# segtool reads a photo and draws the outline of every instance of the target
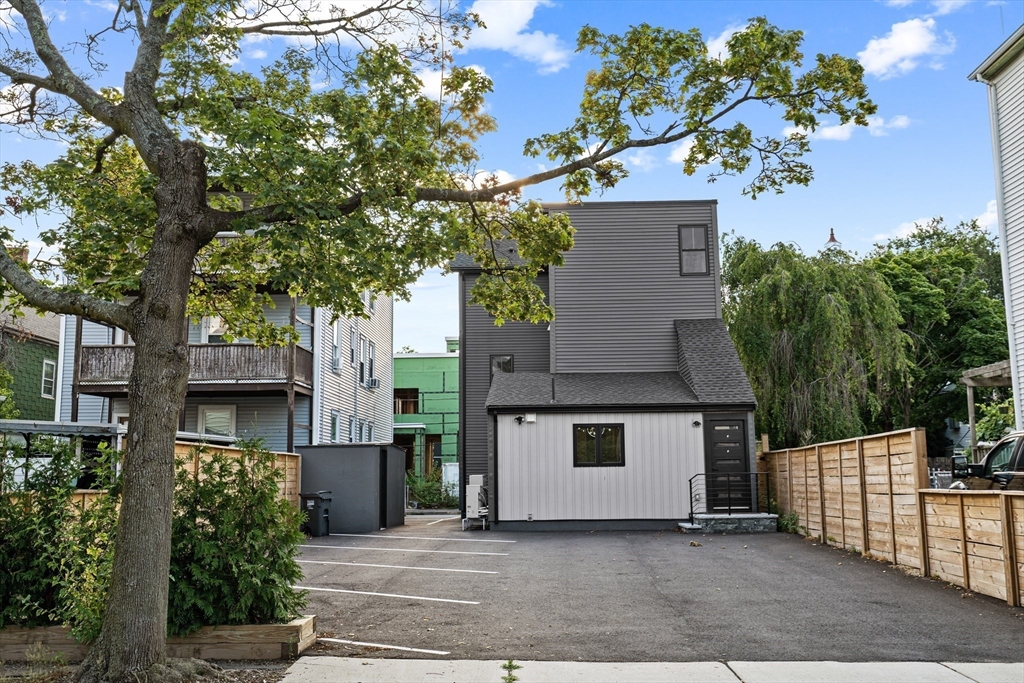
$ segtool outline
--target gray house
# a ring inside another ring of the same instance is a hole
[[[984,83],[988,86],[995,172],[999,238],[1002,259],[1004,298],[1008,330],[1010,367],[1015,404],[1016,430],[1024,429],[1024,370],[1024,24],[1008,38],[970,75],[971,79]]]
[[[507,323],[499,328],[481,306],[467,305],[469,291],[482,271],[464,255],[451,264],[460,275],[461,319],[460,391],[460,453],[464,483],[469,475],[486,474],[490,521],[503,528],[672,526],[690,513],[689,482],[697,474],[754,471],[753,422],[754,396],[722,319],[716,201],[671,201],[667,202],[595,202],[584,205],[548,205],[548,210],[568,213],[576,229],[575,244],[562,266],[548,268],[537,280],[556,312],[552,324]],[[518,260],[513,242],[497,245],[512,265]]]

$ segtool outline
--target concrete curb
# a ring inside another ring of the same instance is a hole
[[[516,661],[521,668],[514,671],[519,683],[626,683],[631,681],[657,683],[875,683],[881,681],[899,681],[903,683],[1020,683],[1024,678],[1024,663],[860,662],[635,662],[627,663]],[[306,656],[299,659],[288,670],[282,683],[309,683],[325,681],[357,681],[369,683],[436,681],[446,683],[502,683],[502,660],[456,660],[378,659]]]

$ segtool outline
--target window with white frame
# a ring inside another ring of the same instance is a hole
[[[340,350],[342,327],[340,319],[334,323],[333,329],[332,352],[332,370],[336,373],[340,372],[341,364]]]
[[[367,441],[366,436],[366,420],[358,420],[358,430],[357,434],[358,438],[358,442],[362,443]]]
[[[236,428],[236,405],[200,405],[198,411],[198,430],[200,434],[219,436],[234,436]]]
[[[375,441],[375,431],[373,422],[368,422],[366,432],[366,440],[371,443]]]
[[[375,377],[375,345],[373,341],[368,341],[367,381]]]
[[[203,319],[201,338],[202,343],[215,344],[229,343],[226,338],[228,334],[228,329],[223,319],[219,316],[209,316]]]
[[[357,435],[356,431],[357,425],[356,418],[353,416],[349,416],[349,442],[354,443],[357,439]]]
[[[359,383],[365,384],[367,376],[366,372],[367,368],[368,341],[365,336],[360,335],[359,340],[359,353],[358,376]]]
[[[358,339],[355,327],[350,327],[350,364],[355,368],[357,361],[357,353]]]
[[[370,289],[367,293],[368,303],[368,307],[371,314],[375,312],[375,293]]]
[[[113,333],[113,345],[134,345],[134,341],[126,330],[119,328],[114,328]]]
[[[332,410],[330,413],[330,442],[337,443],[341,441],[341,419],[340,412],[336,410]]]
[[[56,375],[56,362],[51,360],[43,360],[41,396],[44,398],[55,399]]]

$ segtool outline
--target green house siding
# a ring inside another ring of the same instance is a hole
[[[423,457],[426,443],[435,439],[427,437],[440,437],[442,463],[458,462],[459,385],[458,356],[453,354],[440,354],[404,355],[394,359],[394,389],[418,389],[418,404],[416,414],[394,414],[394,426],[396,435],[414,434],[415,470],[416,474],[423,474]],[[403,424],[423,425],[421,429],[402,428]]]
[[[4,364],[13,377],[13,400],[19,411],[19,419],[50,421],[55,419],[55,399],[42,397],[43,360],[49,360],[56,364],[58,357],[58,346],[27,340],[20,340],[8,336],[3,340],[6,346]],[[55,379],[54,394],[56,391],[56,384],[59,380],[54,372]]]

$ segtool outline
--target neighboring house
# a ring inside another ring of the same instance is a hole
[[[1022,25],[970,75],[971,79],[988,85],[996,185],[996,195],[1000,244],[1002,256],[1004,294],[1008,331],[1012,384],[1015,400],[1016,430],[1024,430],[1024,360],[1024,25]]]
[[[61,316],[48,312],[41,318],[32,307],[22,307],[23,317],[15,317],[9,314],[0,314],[0,330],[2,337],[0,344],[0,363],[12,376],[12,399],[22,420],[50,421],[55,419],[56,411],[58,365]]]
[[[459,388],[459,341],[457,337],[446,337],[447,353],[400,353],[394,355],[394,443],[406,451],[406,471],[412,471],[419,476],[425,476],[444,463],[458,462]]]
[[[576,229],[575,244],[562,265],[542,272],[536,280],[556,312],[551,325],[510,322],[498,328],[483,307],[466,303],[481,268],[462,255],[451,264],[460,275],[461,378],[460,452],[464,485],[469,475],[486,474],[490,522],[506,528],[552,526],[669,526],[689,515],[689,479],[704,473],[745,473],[754,470],[754,396],[722,319],[716,201],[671,201],[667,202],[589,202],[584,205],[548,205],[548,211],[567,211]],[[512,265],[518,262],[514,242],[495,245]],[[720,507],[716,500],[708,502],[708,512]]]
[[[392,367],[387,361],[392,345],[392,299],[364,294],[365,318],[340,319],[332,325],[330,311],[312,308],[285,294],[271,295],[275,306],[264,309],[268,320],[277,325],[293,325],[301,337],[297,344],[263,349],[241,340],[226,344],[224,327],[218,317],[188,322],[191,370],[186,398],[179,417],[179,430],[211,436],[262,437],[271,450],[292,452],[299,446],[329,443],[391,442],[392,436]],[[127,384],[135,348],[123,331],[68,316],[65,323],[60,419],[90,422],[127,422]]]

